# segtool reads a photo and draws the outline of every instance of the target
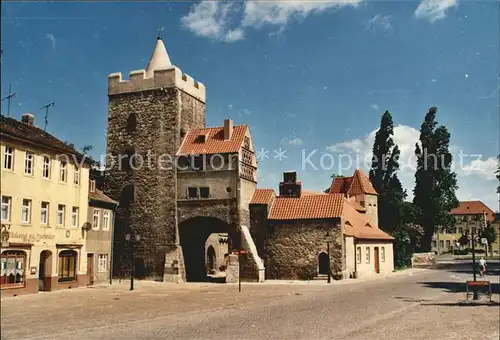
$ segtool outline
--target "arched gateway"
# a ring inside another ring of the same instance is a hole
[[[237,235],[236,228],[217,218],[211,217],[193,217],[184,221],[179,224],[179,236],[183,254],[187,281],[192,282],[209,281],[209,275],[214,273],[209,270],[211,269],[224,276],[224,265],[217,265],[216,260],[222,260],[231,248],[231,242]],[[219,234],[227,234],[229,239],[228,243],[219,241]]]

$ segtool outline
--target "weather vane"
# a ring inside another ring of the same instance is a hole
[[[159,26],[158,29],[158,39],[161,39],[161,33],[164,29],[164,26]]]

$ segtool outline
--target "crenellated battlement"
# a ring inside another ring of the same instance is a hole
[[[202,83],[195,80],[190,76],[184,73],[178,68],[174,66],[169,67],[169,68],[154,70],[154,76],[147,78],[145,69],[137,70],[129,72],[129,79],[122,79],[122,72],[113,73],[108,76],[108,95],[135,92],[153,89],[176,87],[198,99],[199,100],[204,103],[206,102],[206,92],[205,87]]]

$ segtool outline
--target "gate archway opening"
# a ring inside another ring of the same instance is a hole
[[[179,224],[179,233],[180,243],[183,252],[186,275],[187,282],[206,282],[211,280],[211,276],[214,271],[223,275],[225,268],[220,261],[224,261],[224,254],[229,251],[231,240],[235,235],[235,228],[223,221],[217,218],[207,217],[193,217]],[[228,234],[229,244],[220,243],[217,234]]]
[[[212,273],[216,271],[217,269],[216,267],[217,263],[217,259],[215,250],[213,246],[211,245],[209,245],[207,251],[207,271],[210,273]]]

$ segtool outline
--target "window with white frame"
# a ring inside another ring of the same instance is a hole
[[[105,210],[104,212],[103,210],[103,230],[109,230],[110,226],[110,211]]]
[[[65,218],[65,205],[61,204],[58,204],[57,219],[57,225],[60,226],[64,226]]]
[[[357,247],[356,250],[356,261],[359,265],[361,263],[362,257],[362,252],[361,247]]]
[[[74,175],[74,182],[73,180],[74,185],[79,185],[80,181],[80,168],[79,170],[78,166],[75,166]]]
[[[72,227],[77,227],[78,225],[78,214],[79,210],[78,207],[73,207],[72,210]]]
[[[49,217],[49,203],[47,202],[41,202],[41,210],[40,223],[43,225],[48,225]]]
[[[42,177],[48,179],[50,178],[50,164],[51,162],[50,157],[46,156],[43,156],[43,164],[42,173]]]
[[[99,229],[100,215],[100,210],[96,209],[94,209],[93,214],[93,221],[92,228],[95,229]]]
[[[13,170],[14,166],[14,150],[13,148],[9,146],[5,146],[4,151],[4,168],[6,169]]]
[[[22,202],[22,211],[21,222],[24,223],[31,223],[31,204],[33,202],[29,199],[23,199]]]
[[[25,156],[25,174],[28,175],[33,175],[34,161],[34,155],[32,152],[28,151],[26,151]]]
[[[98,257],[98,272],[100,273],[107,272],[108,262],[108,254],[99,254]]]
[[[10,221],[11,207],[12,198],[8,196],[2,196],[1,199],[1,220],[2,222],[6,222]]]
[[[61,161],[60,164],[60,170],[59,177],[59,181],[64,182],[68,181],[67,180],[67,162],[63,161]]]
[[[365,259],[366,263],[370,263],[370,247],[366,247],[365,252]]]
[[[385,247],[381,247],[381,262],[385,262]]]

